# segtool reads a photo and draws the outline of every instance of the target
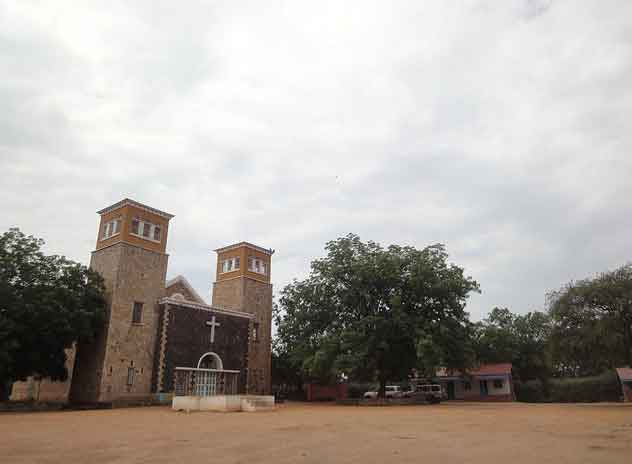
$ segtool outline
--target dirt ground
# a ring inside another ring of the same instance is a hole
[[[632,404],[555,405],[445,403],[440,405],[377,407],[338,406],[323,404],[283,404],[274,412],[243,413],[175,412],[163,407],[36,413],[0,413],[0,463],[10,463],[193,463],[364,463],[480,463],[507,462],[511,464],[528,463],[632,463]]]

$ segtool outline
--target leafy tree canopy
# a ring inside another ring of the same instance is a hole
[[[276,314],[278,337],[282,350],[307,379],[325,381],[345,377],[361,380],[378,380],[383,394],[386,381],[403,379],[414,367],[427,371],[439,365],[461,369],[471,362],[468,315],[464,310],[469,293],[480,290],[477,282],[464,275],[463,269],[447,262],[448,256],[443,245],[433,245],[422,250],[394,245],[384,248],[373,241],[363,242],[357,235],[351,235],[326,243],[327,256],[312,263],[310,275],[304,281],[295,281],[281,290],[280,309]]]
[[[632,365],[632,264],[627,264],[617,269],[600,274],[593,278],[569,283],[559,290],[548,295],[550,312],[554,322],[553,343],[554,354],[558,360],[559,371],[566,374],[582,375],[599,373],[605,369],[624,364]]]
[[[41,250],[44,241],[25,235],[14,227],[0,236],[0,382],[22,380],[31,375],[42,377],[50,376],[53,380],[63,380],[67,378],[64,349],[71,347],[74,342],[81,340],[90,340],[103,323],[105,312],[104,286],[102,278],[95,272],[82,265],[56,255],[45,255]]]
[[[551,362],[549,352],[549,342],[551,330],[551,319],[547,313],[539,312],[531,312],[523,315],[515,314],[506,308],[494,308],[486,319],[481,322],[475,324],[474,337],[474,345],[478,361],[482,363],[488,363],[511,362],[517,374],[522,380],[543,379],[549,375]]]

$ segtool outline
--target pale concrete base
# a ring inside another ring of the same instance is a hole
[[[214,396],[174,396],[172,402],[172,409],[178,411],[214,411],[233,412],[240,411],[251,412],[274,409],[274,396],[242,395],[218,395]]]

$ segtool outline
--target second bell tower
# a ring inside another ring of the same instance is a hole
[[[253,314],[255,317],[250,326],[249,333],[247,390],[251,394],[271,394],[271,330],[272,308],[272,286],[270,282],[271,268],[271,257],[275,251],[256,246],[246,241],[216,249],[217,257],[216,281],[213,285],[212,305],[216,307],[237,310]]]

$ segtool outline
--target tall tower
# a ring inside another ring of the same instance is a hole
[[[242,242],[215,250],[217,254],[217,278],[213,286],[212,305],[216,307],[237,310],[253,314],[255,318],[251,323],[249,336],[247,390],[249,393],[264,394],[271,394],[271,330],[272,308],[272,286],[270,282],[271,268],[271,256],[275,252],[246,242]]]
[[[93,343],[80,345],[77,351],[70,396],[72,402],[109,402],[119,400],[148,398],[151,393],[151,381],[158,322],[157,301],[164,296],[168,256],[165,252],[169,225],[172,215],[129,199],[125,199],[97,212],[101,218],[95,249],[92,253],[90,267],[101,274],[105,281],[108,308],[107,321],[104,328]]]

